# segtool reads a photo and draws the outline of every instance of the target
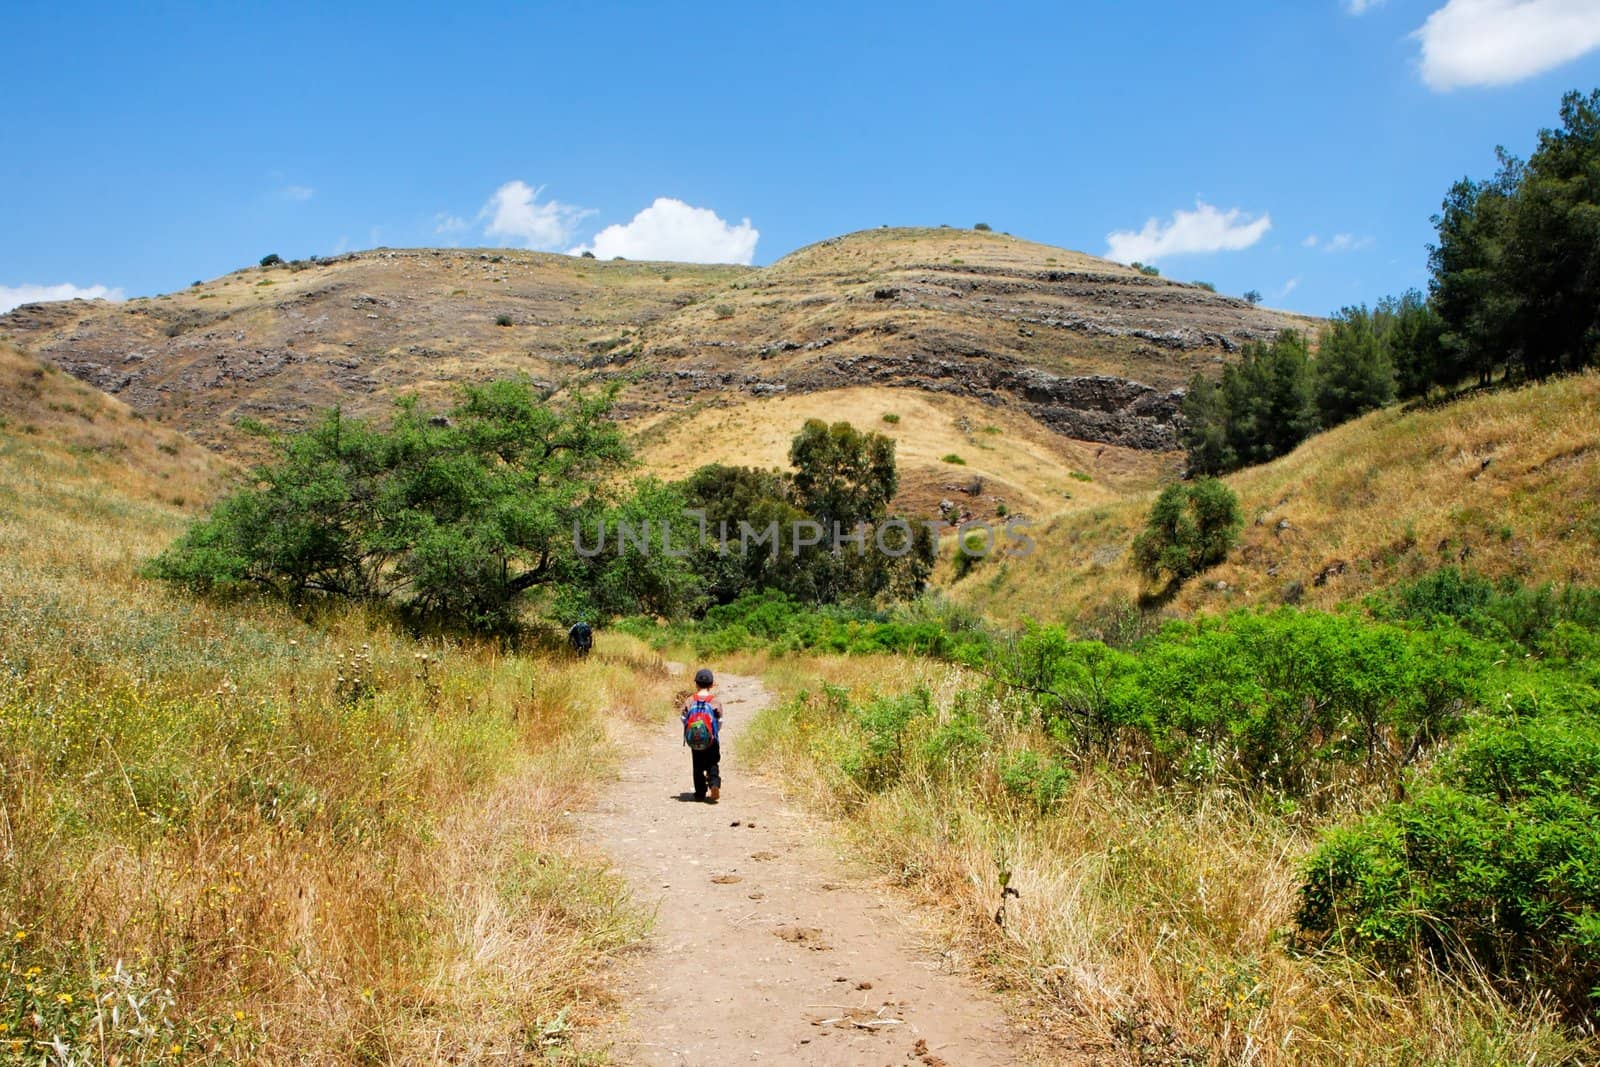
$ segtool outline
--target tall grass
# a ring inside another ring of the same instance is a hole
[[[1075,763],[1016,706],[994,699],[959,670],[918,660],[870,660],[839,658],[773,663],[767,676],[790,697],[762,715],[747,736],[748,751],[836,820],[863,859],[912,899],[944,913],[951,951],[998,986],[1016,992],[1016,1005],[1068,1045],[1129,1063],[1365,1064],[1390,1063],[1550,1063],[1586,1061],[1597,1049],[1559,1030],[1554,1010],[1504,1003],[1484,981],[1428,974],[1383,974],[1339,956],[1297,954],[1289,940],[1301,867],[1321,827],[1347,810],[1312,816],[1205,787],[1160,791],[1116,768]]]
[[[208,604],[180,599],[135,577],[137,566],[176,535],[188,516],[172,503],[174,478],[128,475],[127,460],[0,431],[0,873],[0,1054],[38,1062],[315,1061],[576,1057],[571,1040],[606,1004],[594,964],[640,935],[644,922],[616,877],[566,831],[566,816],[614,761],[607,720],[664,706],[672,685],[657,656],[618,635],[582,664],[462,640],[420,640],[362,610],[299,614],[268,603]]]

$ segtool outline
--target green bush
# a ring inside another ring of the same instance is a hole
[[[1166,576],[1176,582],[1181,582],[1222,561],[1233,546],[1243,522],[1236,495],[1225,485],[1213,478],[1206,477],[1189,484],[1173,483],[1160,494],[1147,520],[1146,528],[1133,542],[1133,557],[1141,573],[1153,580]]]
[[[1543,651],[1560,626],[1569,623],[1585,631],[1600,631],[1600,590],[1568,585],[1557,592],[1550,584],[1529,588],[1510,578],[1497,583],[1482,577],[1447,567],[1398,587],[1372,605],[1377,613],[1424,622],[1445,618],[1480,636],[1513,641],[1531,651]]]
[[[898,424],[901,420],[900,414],[894,413],[886,413],[882,415],[882,421],[891,424]]]
[[[1143,646],[1112,685],[1104,685],[1104,718],[1120,726],[1135,728],[1148,739],[1147,770],[1159,779],[1219,778],[1247,790],[1264,788],[1293,796],[1310,796],[1352,767],[1370,780],[1393,780],[1429,746],[1455,733],[1474,698],[1473,677],[1487,670],[1493,654],[1458,632],[1422,633],[1361,618],[1284,608],[1270,614],[1243,612],[1197,624],[1174,624]]]
[[[264,268],[282,264],[284,262],[279,254],[268,254],[260,259],[259,265]]]
[[[941,456],[941,461],[948,464],[957,465],[965,465],[966,461],[958,454],[952,453]]]
[[[1551,997],[1576,1020],[1596,1022],[1595,997],[1600,990],[1600,724],[1589,714],[1485,723],[1471,732],[1411,799],[1384,807],[1355,826],[1328,834],[1307,864],[1296,923],[1309,942],[1370,955],[1394,971],[1422,957],[1446,967],[1470,966],[1488,975],[1510,992]]]
[[[858,741],[841,759],[841,769],[862,788],[872,791],[884,790],[898,781],[906,763],[906,736],[914,719],[928,715],[931,709],[931,696],[926,690],[918,690],[911,693],[878,699],[852,710]]]
[[[1059,762],[1048,757],[1042,757],[1031,749],[1025,749],[1008,757],[1000,764],[999,775],[1001,785],[1010,796],[1033,807],[1039,814],[1044,814],[1064,797],[1075,779],[1071,770]]]
[[[511,315],[507,314],[499,314],[495,320],[495,325],[499,327],[511,327],[513,324],[513,319]]]

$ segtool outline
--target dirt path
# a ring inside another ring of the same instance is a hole
[[[614,1052],[619,1063],[700,1067],[738,1063],[861,1065],[907,1064],[996,1065],[1028,1061],[996,1001],[960,977],[946,973],[884,899],[854,880],[808,817],[787,807],[773,788],[746,775],[734,754],[740,729],[771,698],[755,679],[729,676],[718,686],[727,714],[723,737],[723,800],[717,805],[693,801],[689,757],[674,723],[641,737],[620,781],[584,820],[595,841],[610,854],[641,900],[660,905],[655,931],[646,953],[627,962],[620,981],[627,1024]]]

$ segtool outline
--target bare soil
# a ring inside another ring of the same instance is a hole
[[[624,1026],[612,1053],[620,1064],[691,1066],[736,1063],[857,1065],[912,1064],[1000,1065],[1044,1061],[1010,1022],[1000,1001],[955,972],[889,898],[876,890],[840,856],[825,828],[785,802],[773,785],[752,776],[737,759],[739,731],[771,698],[756,679],[725,675],[719,688],[725,707],[720,803],[693,800],[689,755],[674,721],[638,737],[621,779],[597,809],[582,816],[587,830],[630,881],[638,898],[658,908],[653,935],[642,952],[623,961],[619,982]]]

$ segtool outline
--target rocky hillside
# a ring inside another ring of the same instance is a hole
[[[241,271],[171,294],[128,301],[28,305],[0,318],[0,335],[119,398],[135,409],[221,448],[238,439],[231,427],[244,416],[287,426],[336,401],[362,413],[402,392],[439,393],[455,381],[519,372],[557,387],[579,376],[627,376],[629,417],[650,419],[701,402],[726,404],[854,386],[904,388],[956,395],[1032,418],[1065,438],[1154,451],[1173,449],[1178,387],[1197,369],[1215,368],[1245,341],[1310,322],[1083,255],[992,233],[941,228],[862,231],[805,248],[764,269],[609,261],[503,250],[380,250]]]
[[[948,229],[887,229],[859,232],[806,247],[655,324],[607,358],[610,366],[642,366],[674,397],[723,389],[762,395],[877,384],[959,395],[1026,412],[1068,438],[1154,450],[1176,448],[1173,424],[1182,385],[1197,370],[1214,369],[1243,343],[1289,328],[1307,329],[1314,321],[1267,310],[1193,286],[1153,277],[1108,261],[995,233]]]

